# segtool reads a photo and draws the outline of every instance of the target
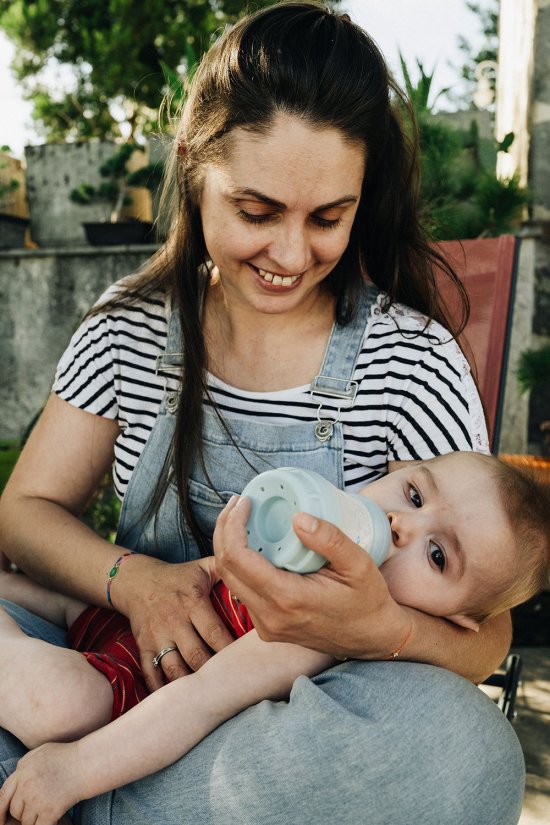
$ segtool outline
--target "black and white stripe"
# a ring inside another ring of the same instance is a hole
[[[466,359],[448,333],[435,323],[425,329],[425,317],[398,305],[385,312],[377,305],[372,311],[354,377],[360,384],[354,408],[341,411],[345,440],[345,481],[347,489],[357,489],[385,473],[387,460],[422,459],[458,449],[488,451],[483,412]],[[117,493],[122,499],[130,476],[154,424],[164,392],[177,389],[178,379],[171,373],[156,372],[157,357],[165,350],[167,331],[167,319],[163,296],[157,295],[143,302],[109,311],[86,320],[75,333],[59,364],[53,389],[64,400],[87,411],[119,421],[121,433],[116,443],[114,476]],[[215,403],[228,419],[234,416],[259,419],[278,425],[300,421],[316,421],[318,403],[311,398],[308,386],[267,393],[252,393],[233,388],[211,376],[209,386]],[[336,403],[327,399],[323,404],[324,413],[336,410]]]

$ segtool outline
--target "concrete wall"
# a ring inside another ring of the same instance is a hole
[[[19,438],[48,397],[57,362],[82,317],[107,286],[134,271],[155,251],[156,246],[136,247],[82,248],[4,251],[0,255],[0,439]]]
[[[66,246],[87,244],[82,223],[110,220],[111,206],[106,203],[97,202],[87,205],[75,204],[70,198],[70,192],[84,182],[97,189],[105,179],[100,176],[100,166],[115,153],[117,146],[109,141],[90,140],[73,143],[52,143],[35,146],[27,146],[25,150],[27,194],[31,219],[31,235],[34,242],[41,246]],[[151,195],[146,189],[133,187],[127,191],[131,202],[123,211],[122,216],[135,217],[147,221],[151,220]],[[148,162],[148,152],[135,151],[128,164],[128,171],[133,171]]]

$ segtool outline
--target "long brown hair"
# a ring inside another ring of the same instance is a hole
[[[367,162],[361,200],[346,251],[325,282],[336,298],[336,321],[345,324],[351,317],[361,285],[366,276],[388,295],[388,304],[398,300],[445,324],[456,336],[467,319],[467,299],[451,268],[431,246],[420,221],[416,129],[402,126],[403,112],[413,117],[405,97],[390,76],[383,57],[373,40],[346,15],[339,15],[314,0],[279,3],[245,17],[221,36],[205,55],[195,75],[166,170],[165,202],[172,199],[175,209],[169,240],[138,277],[123,300],[131,300],[162,286],[170,294],[181,319],[184,354],[181,395],[172,454],[183,512],[200,546],[205,547],[188,498],[187,485],[193,461],[202,458],[202,409],[206,385],[207,353],[201,325],[201,307],[208,284],[207,257],[198,207],[205,164],[222,163],[228,152],[228,135],[236,126],[266,134],[279,112],[295,116],[316,127],[336,128],[347,138],[365,147]],[[453,327],[436,287],[434,267],[441,267],[456,285],[464,311],[461,325]]]

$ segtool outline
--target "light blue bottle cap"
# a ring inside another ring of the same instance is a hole
[[[378,566],[386,559],[391,543],[391,531],[386,514],[373,502],[363,496],[344,494],[320,475],[312,471],[295,468],[281,468],[261,473],[250,482],[241,493],[251,501],[251,510],[247,525],[249,547],[263,553],[275,566],[299,573],[310,573],[319,569],[327,562],[322,556],[305,547],[293,530],[292,519],[297,512],[304,512],[333,523],[345,530],[344,526],[339,523],[342,519],[341,496],[358,501],[360,508],[365,508],[370,516],[372,533],[368,548],[358,535],[347,533],[353,540],[359,542],[373,557]]]

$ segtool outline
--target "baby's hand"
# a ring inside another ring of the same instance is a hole
[[[24,825],[55,825],[61,818],[79,799],[77,777],[73,768],[77,761],[73,754],[74,744],[49,743],[41,746],[25,755],[18,763],[16,771],[9,776],[0,790],[0,825],[5,825],[9,820],[9,814]]]

